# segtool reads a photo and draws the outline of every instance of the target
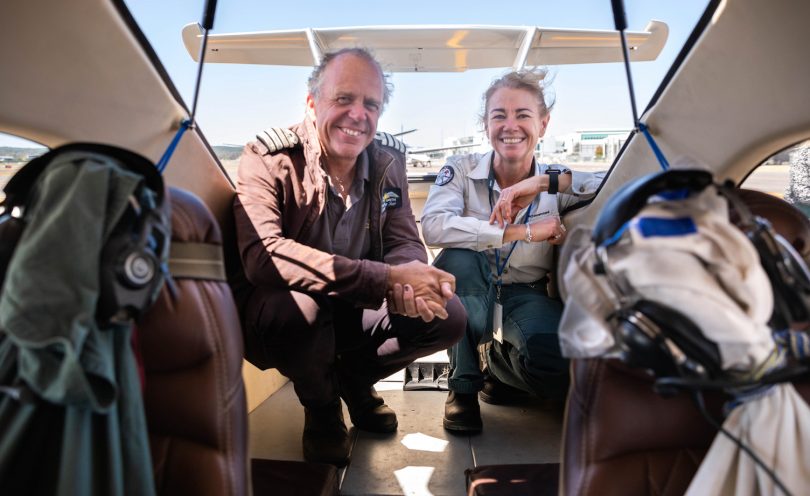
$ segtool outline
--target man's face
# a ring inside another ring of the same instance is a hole
[[[383,85],[381,75],[374,66],[364,59],[352,54],[344,54],[331,61],[324,71],[319,94],[316,100],[311,94],[307,98],[308,111],[313,113],[321,145],[328,162],[333,160],[353,162],[371,142],[374,137],[382,108],[383,94]]]

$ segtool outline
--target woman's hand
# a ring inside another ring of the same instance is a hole
[[[532,242],[547,242],[553,245],[560,245],[564,242],[566,234],[566,229],[558,216],[551,216],[530,223],[529,228],[531,231]],[[511,224],[506,227],[504,233],[503,244],[514,241],[526,241],[527,237],[527,226],[524,224]]]
[[[566,230],[559,217],[557,216],[552,216],[530,223],[533,241],[545,241],[553,245],[558,245],[562,244],[565,238]]]
[[[496,222],[502,227],[513,222],[520,210],[528,206],[539,193],[548,187],[548,178],[544,175],[536,175],[523,180],[512,186],[506,188],[501,191],[498,201],[493,207],[493,211],[489,220],[491,225]]]

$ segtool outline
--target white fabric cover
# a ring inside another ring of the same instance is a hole
[[[667,305],[689,317],[701,328],[705,336],[718,344],[724,370],[750,371],[765,361],[775,348],[768,323],[773,307],[771,287],[754,248],[743,233],[728,221],[728,211],[725,199],[719,196],[714,188],[708,188],[703,192],[685,200],[650,203],[631,221],[621,240],[608,249],[609,268],[615,273],[625,278],[641,297]],[[586,357],[610,355],[617,351],[611,330],[605,319],[615,308],[617,298],[603,275],[594,274],[593,267],[596,260],[593,244],[585,242],[573,253],[564,275],[569,296],[560,326],[560,338],[563,355],[571,357]],[[642,218],[679,219],[691,217],[697,229],[695,233],[672,236],[644,236],[639,227]],[[582,233],[572,234],[578,239]]]
[[[712,187],[687,200],[651,202],[632,220],[618,242],[608,248],[609,267],[616,274],[625,278],[641,297],[668,305],[691,318],[707,338],[718,344],[724,370],[744,373],[756,370],[771,357],[775,344],[767,323],[774,307],[770,283],[761,265],[756,250],[743,233],[729,223],[727,201]],[[725,420],[724,427],[748,446],[776,473],[794,495],[810,494],[810,409],[791,384],[780,384],[736,407]],[[612,356],[619,351],[606,317],[617,308],[618,298],[604,276],[594,273],[595,251],[587,230],[572,231],[568,242],[576,246],[564,275],[569,294],[560,327],[562,354],[569,357]],[[707,495],[763,495],[780,494],[769,475],[725,436],[718,433],[688,491],[688,496]],[[640,227],[641,218],[683,219],[688,217],[694,221],[696,232],[679,235],[644,236]]]
[[[750,400],[733,410],[724,423],[724,427],[754,451],[767,466],[773,469],[782,482],[794,496],[810,493],[810,409],[792,385],[788,383],[775,386],[766,395]],[[711,447],[687,491],[686,496],[716,495],[720,496],[745,495],[772,495],[781,494],[771,477],[724,435],[718,433]]]

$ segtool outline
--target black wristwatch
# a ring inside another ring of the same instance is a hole
[[[558,193],[559,189],[559,175],[565,173],[570,174],[570,170],[566,169],[561,169],[554,166],[550,166],[545,170],[545,174],[549,175],[549,181],[548,194],[554,195]]]

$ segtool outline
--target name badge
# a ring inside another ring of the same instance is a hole
[[[494,306],[493,315],[493,338],[500,343],[503,344],[503,331],[502,327],[503,321],[503,313],[502,304],[499,302],[495,302]]]

